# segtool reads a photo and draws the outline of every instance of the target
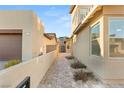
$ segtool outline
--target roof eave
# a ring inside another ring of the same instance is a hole
[[[71,5],[71,7],[69,13],[71,14],[76,6],[77,5]]]
[[[50,40],[52,39],[46,34],[43,35]]]

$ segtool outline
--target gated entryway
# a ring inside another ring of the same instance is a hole
[[[63,52],[61,53],[66,52],[66,47],[64,46],[60,46],[60,52]]]

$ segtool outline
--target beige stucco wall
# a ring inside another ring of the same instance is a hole
[[[44,53],[43,51],[44,55],[46,52],[46,46],[49,45],[57,45],[56,39],[55,38],[51,39],[51,40],[47,38],[44,36],[43,41],[44,42],[43,49]]]
[[[103,24],[103,16],[101,15],[95,18],[94,19],[88,26],[81,30],[81,32],[77,34],[76,38],[76,42],[74,43],[73,50],[73,55],[77,57],[81,62],[87,65],[89,69],[93,71],[98,77],[103,78],[104,78],[104,73],[105,65],[103,52],[103,48],[102,44],[103,46],[103,40],[102,42],[103,38],[103,28],[102,30]],[[97,23],[100,22],[101,27],[100,25],[101,31],[100,36],[101,36],[100,40],[102,41],[100,41],[101,45],[100,47],[101,49],[101,54],[103,55],[99,56],[91,55],[90,50],[91,50],[90,45],[90,26],[92,26]]]
[[[109,41],[107,36],[109,32],[108,29],[108,22],[109,18],[113,17],[117,18],[115,17],[119,18],[117,17],[123,18],[124,16],[124,6],[104,6],[103,9],[104,16],[104,20],[106,24],[104,24],[104,28],[105,36],[107,38],[103,38],[105,39],[105,52],[107,63],[106,61],[106,66],[105,70],[106,74],[106,79],[109,79],[106,81],[111,82],[113,82],[118,83],[116,82],[123,83],[124,83],[124,71],[123,73],[124,69],[124,58],[115,58],[109,57],[109,42],[106,41]]]
[[[30,76],[31,80],[31,88],[35,88],[38,87],[38,86],[40,82],[43,78],[45,74],[54,61],[56,60],[57,54],[58,53],[57,50],[52,52],[51,52],[41,56],[35,58],[19,64],[6,69],[0,71],[0,87],[5,87],[5,88],[9,87],[14,88],[27,76]]]
[[[44,36],[44,40],[45,44],[50,45],[56,45],[57,43],[55,38],[51,39],[52,40],[49,39]]]
[[[44,42],[45,44],[44,39],[44,35],[43,35],[45,31],[44,30],[44,25],[41,20],[41,18],[40,20],[34,12],[33,15],[33,24],[34,22],[33,26],[32,37],[32,47],[33,57],[34,57],[38,56],[42,51],[43,53]]]
[[[42,46],[40,46],[42,42],[42,35],[43,31],[42,27],[44,26],[41,26],[40,30],[38,27],[38,23],[36,15],[31,11],[26,11],[16,10],[18,11],[14,10],[16,11],[12,10],[10,11],[9,9],[8,11],[6,10],[2,11],[0,11],[0,29],[22,29],[23,33],[22,31],[22,60],[24,61],[32,58],[38,55],[36,54],[39,54],[40,50],[39,52],[39,48]]]
[[[107,83],[124,83],[124,72],[123,74],[124,68],[124,58],[110,58],[108,54],[109,50],[108,49],[108,31],[108,18],[111,17],[124,17],[124,6],[103,6],[103,9],[99,15],[98,13],[96,18],[95,15],[91,21],[90,19],[90,23],[84,28],[82,28],[81,32],[77,34],[76,38],[76,42],[74,42],[73,49],[73,55],[77,57],[81,62],[86,64],[90,70],[91,70],[102,80]],[[89,27],[93,25],[98,22],[99,20],[100,22],[100,40],[101,56],[90,55],[91,48],[90,47],[90,31]]]

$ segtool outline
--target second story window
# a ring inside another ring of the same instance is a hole
[[[72,21],[73,25],[77,26],[79,22],[78,18],[79,20],[79,14],[78,10],[77,10],[74,15]]]
[[[89,8],[81,8],[80,11],[80,21],[81,21],[85,18],[89,11]]]

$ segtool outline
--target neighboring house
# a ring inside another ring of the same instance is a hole
[[[57,41],[56,34],[54,33],[44,33],[44,45],[45,43],[44,48],[44,53],[48,53],[52,51],[56,50],[58,42],[57,44]]]
[[[71,6],[70,13],[72,17],[72,25],[73,37],[72,35],[73,43],[73,55],[80,61],[86,65],[91,70],[104,82],[109,83],[124,83],[124,38],[124,6],[118,5],[104,5],[99,6],[101,5],[90,6],[81,5],[77,6]]]
[[[59,47],[60,47],[59,50],[61,52],[70,52],[70,46],[71,48],[70,43],[70,39],[67,37],[60,37],[59,39],[58,37]]]
[[[43,46],[43,39],[44,35],[43,34],[44,32],[44,28],[43,24],[37,16],[31,11],[24,11],[16,10],[18,11],[10,10],[6,10],[4,11],[0,11],[0,61],[3,60],[18,59],[22,60],[23,61],[31,59],[34,57],[38,56],[42,51],[41,50]]]

